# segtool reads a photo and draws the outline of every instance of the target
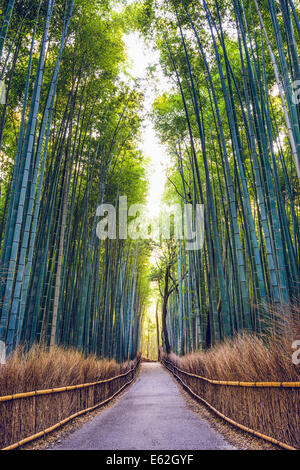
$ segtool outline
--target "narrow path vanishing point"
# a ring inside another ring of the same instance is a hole
[[[141,371],[137,380],[120,398],[116,404],[104,410],[91,420],[66,438],[59,444],[49,447],[54,450],[186,450],[209,449],[213,450],[234,449],[222,436],[218,434],[194,412],[188,408],[175,383],[160,363],[143,363]]]

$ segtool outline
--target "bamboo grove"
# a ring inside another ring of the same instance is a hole
[[[0,106],[0,159],[1,163],[0,236],[1,247],[0,286],[0,340],[5,342],[8,354],[21,344],[29,348],[36,342],[51,347],[56,344],[120,361],[133,358],[138,353],[144,316],[148,303],[149,280],[158,283],[162,314],[161,321],[165,349],[182,354],[208,347],[241,331],[265,333],[274,322],[272,311],[280,309],[287,322],[293,320],[290,305],[300,300],[300,235],[299,231],[300,177],[300,36],[299,5],[292,0],[155,0],[133,1],[124,9],[111,0],[0,0],[0,80],[5,86],[5,99]],[[204,206],[204,244],[202,249],[189,250],[185,239],[162,241],[160,260],[149,276],[150,240],[99,240],[97,235],[98,207],[103,203],[117,204],[120,195],[127,195],[128,204],[145,202],[147,190],[145,162],[138,145],[143,113],[143,94],[140,85],[126,78],[126,56],[122,37],[131,28],[137,29],[159,49],[161,66],[171,89],[155,98],[153,109],[153,118],[157,132],[172,158],[165,193],[165,202]]]
[[[154,104],[154,117],[157,131],[173,156],[165,199],[175,202],[204,205],[204,249],[189,252],[183,239],[168,245],[152,278],[160,283],[165,324],[164,339],[166,350],[183,354],[210,346],[241,331],[265,333],[275,320],[269,311],[281,310],[287,321],[292,321],[289,306],[299,300],[299,266],[300,254],[299,217],[300,105],[298,100],[300,39],[299,6],[291,0],[250,0],[202,0],[198,2],[185,0],[172,0],[158,3],[154,10],[151,34],[154,26],[163,69],[172,84],[172,90],[158,97]]]
[[[115,203],[119,194],[126,194],[130,203],[144,201],[146,188],[145,170],[142,156],[137,146],[141,118],[142,94],[138,89],[120,78],[126,59],[122,37],[124,33],[124,18],[113,11],[111,2],[94,0],[39,1],[2,1],[0,40],[1,77],[6,89],[5,103],[0,106],[1,195],[0,210],[1,269],[0,340],[5,341],[8,354],[21,344],[31,347],[36,342],[50,347],[56,344],[76,348],[83,352],[122,361],[135,357],[139,349],[139,339],[146,299],[147,280],[144,275],[148,253],[144,243],[131,243],[126,240],[99,240],[96,233],[98,205],[104,202]]]

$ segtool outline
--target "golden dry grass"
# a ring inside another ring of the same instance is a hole
[[[212,379],[221,380],[256,382],[256,381],[279,382],[300,381],[300,365],[294,364],[292,360],[292,354],[296,351],[292,347],[293,342],[300,339],[300,307],[296,305],[289,307],[291,320],[287,323],[284,319],[283,312],[271,311],[273,320],[268,334],[263,337],[246,334],[241,334],[214,347],[207,351],[203,351],[181,357],[171,353],[167,359],[179,368],[198,375]],[[291,445],[300,448],[300,389],[264,388],[236,387],[210,384],[204,381],[179,374],[186,384],[196,393],[225,415],[239,423]]]
[[[82,384],[112,377],[128,370],[133,366],[134,361],[119,364],[112,360],[100,360],[95,356],[90,356],[86,359],[83,354],[75,350],[66,350],[60,347],[56,347],[49,351],[35,345],[28,353],[24,353],[21,348],[16,351],[8,358],[7,363],[0,368],[0,396],[41,389],[45,389],[63,386]]]
[[[10,356],[6,364],[0,368],[0,397],[12,394],[37,390],[56,388],[69,385],[77,385],[114,377],[127,372],[135,366],[136,360],[120,364],[112,360],[100,360],[93,356],[86,358],[80,352],[56,347],[49,351],[35,345],[27,354],[20,349]],[[91,407],[109,398],[134,377],[135,371],[130,374],[107,383],[64,392],[23,398],[6,402],[0,402],[0,449],[50,427],[77,412]]]

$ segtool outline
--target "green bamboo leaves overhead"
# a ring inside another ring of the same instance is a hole
[[[37,341],[51,347],[58,343],[92,353],[121,360],[134,357],[138,350],[144,313],[147,303],[149,245],[144,241],[99,239],[97,235],[98,207],[104,202],[118,207],[119,197],[126,194],[129,204],[144,201],[147,187],[143,157],[137,146],[141,123],[143,95],[138,85],[121,78],[127,62],[122,38],[130,23],[156,41],[161,54],[161,65],[171,84],[171,90],[155,99],[153,115],[157,131],[173,156],[165,200],[178,203],[204,206],[204,247],[190,251],[184,239],[172,243],[172,260],[165,259],[161,266],[162,325],[167,349],[173,349],[181,354],[214,344],[242,330],[264,333],[273,320],[268,312],[269,302],[289,315],[287,306],[300,296],[299,262],[300,258],[299,205],[300,109],[299,99],[300,77],[300,29],[298,5],[291,0],[234,1],[224,0],[146,0],[118,14],[111,1],[58,0],[14,2],[7,0],[1,8],[0,41],[0,78],[6,84],[6,102],[0,106],[0,158],[1,164],[0,235],[1,250],[0,293],[0,340],[5,341],[8,353],[22,343],[30,347]]]
[[[0,35],[0,58],[2,57],[3,49],[7,32],[9,25],[10,19],[13,11],[14,5],[14,0],[9,0],[7,6],[3,22],[1,26]]]
[[[143,202],[146,192],[144,161],[137,145],[141,120],[142,93],[136,87],[120,80],[120,72],[127,60],[122,39],[124,31],[122,14],[115,13],[107,2],[72,0],[42,2],[31,0],[14,8],[14,2],[8,2],[2,18],[0,41],[1,67],[5,84],[11,82],[0,122],[3,132],[1,160],[4,164],[1,173],[3,191],[0,205],[1,225],[0,340],[5,342],[8,354],[21,343],[29,348],[36,342],[52,347],[57,344],[121,361],[135,357],[138,351],[143,317],[147,296],[147,283],[145,265],[150,252],[144,243],[131,244],[125,240],[98,240],[96,229],[99,218],[96,207],[105,202],[118,206],[118,195],[127,194],[128,203]],[[23,47],[24,37],[30,46]]]
[[[254,2],[210,0],[194,1],[177,0],[154,5],[156,41],[161,53],[161,63],[166,74],[173,77],[174,86],[172,92],[157,98],[154,107],[154,116],[157,130],[175,157],[169,176],[172,183],[167,189],[166,198],[183,203],[204,204],[204,224],[205,242],[203,250],[185,253],[178,244],[177,262],[173,274],[180,286],[169,298],[167,322],[173,349],[181,354],[215,342],[242,330],[264,332],[270,324],[267,303],[273,303],[289,316],[287,305],[299,299],[300,278],[299,265],[299,140],[300,106],[295,93],[299,71],[300,42],[297,33],[299,24],[297,7],[290,1],[272,1]],[[182,311],[186,317],[182,326]]]

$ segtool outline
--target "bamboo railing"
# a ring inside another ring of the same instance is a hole
[[[162,363],[192,395],[206,405],[220,417],[236,427],[287,450],[295,450],[300,448],[299,434],[300,422],[300,382],[264,382],[224,381],[211,379],[183,370],[171,361],[162,357]]]
[[[140,359],[138,359],[134,367],[124,373],[118,375],[113,377],[94,382],[56,388],[33,391],[0,397],[0,448],[3,450],[12,450],[36,439],[42,437],[60,427],[76,417],[93,410],[109,402],[133,381],[140,365]]]

